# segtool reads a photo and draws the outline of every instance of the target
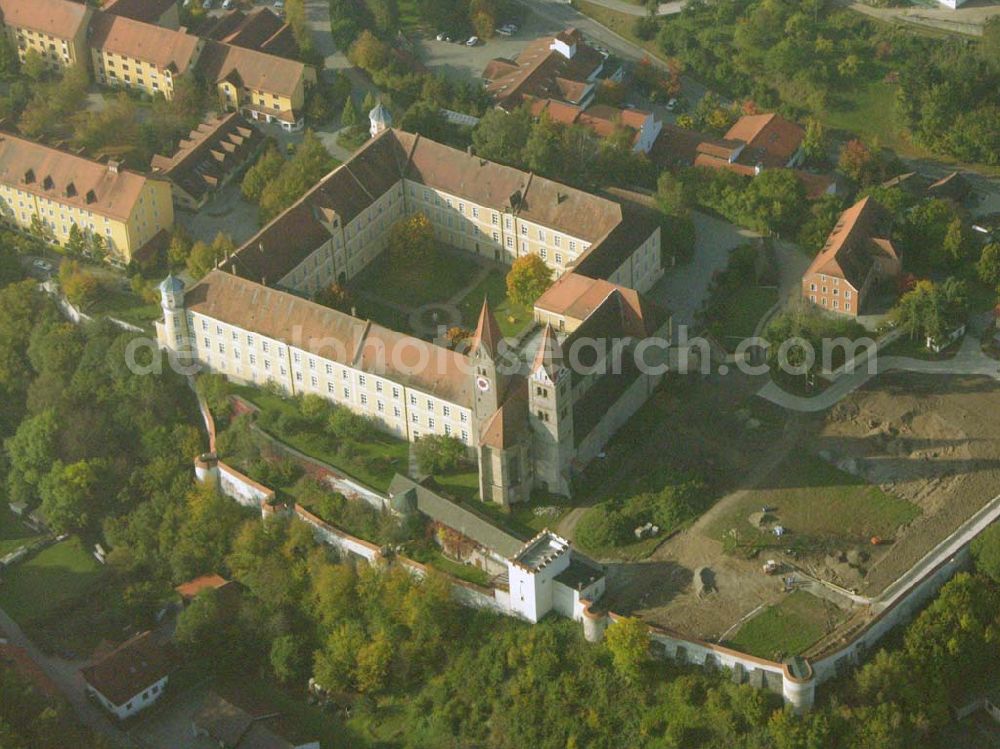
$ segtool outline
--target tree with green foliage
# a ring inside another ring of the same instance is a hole
[[[948,278],[944,282],[936,284],[928,280],[918,282],[914,289],[902,295],[890,314],[897,325],[907,332],[911,339],[926,338],[940,340],[964,321],[968,311],[967,291],[965,283],[954,278]]]
[[[311,130],[307,130],[302,142],[298,146],[293,155],[282,167],[278,175],[266,184],[261,192],[259,203],[260,222],[266,223],[278,215],[292,204],[331,170],[336,163],[317,136]]]
[[[37,83],[41,81],[47,75],[48,69],[45,59],[39,51],[35,49],[29,49],[24,56],[24,61],[21,67],[22,73],[29,79]]]
[[[80,308],[86,308],[95,301],[101,289],[101,282],[95,274],[85,269],[75,260],[65,260],[60,264],[58,274],[60,288],[70,302]]]
[[[821,121],[815,118],[810,118],[807,122],[804,137],[802,143],[803,156],[807,162],[815,164],[821,164],[826,161],[828,145],[825,129]]]
[[[810,254],[817,253],[824,245],[829,235],[838,221],[843,209],[843,201],[840,197],[832,195],[825,195],[817,200],[810,202],[808,215],[803,222],[798,234],[797,241],[800,246]]]
[[[57,459],[47,475],[39,482],[38,491],[41,501],[41,507],[46,517],[47,524],[56,532],[76,532],[85,530],[102,514],[101,497],[102,492],[101,475],[106,469],[100,462],[82,461],[66,465]]]
[[[13,436],[6,440],[4,447],[6,454],[6,483],[8,495],[11,501],[33,504],[39,501],[39,486],[56,460],[59,423],[54,410],[47,410],[22,421]]]
[[[276,179],[280,173],[286,160],[275,145],[271,144],[252,167],[246,171],[241,184],[241,192],[248,201],[259,202],[266,186]]]
[[[539,298],[552,283],[552,269],[537,255],[532,252],[515,259],[506,277],[506,285],[508,297],[516,304],[529,307]]]
[[[66,249],[71,255],[82,256],[87,248],[87,244],[85,236],[76,223],[74,222],[70,228],[68,239],[66,245]]]
[[[641,677],[643,667],[649,660],[650,643],[648,626],[640,619],[633,617],[620,617],[606,630],[604,640],[606,648],[610,652],[615,669],[628,681],[635,682]]]
[[[983,282],[989,284],[1000,292],[1000,242],[991,242],[983,247],[980,258],[976,267],[978,276]]]
[[[458,439],[452,436],[440,435],[424,435],[414,443],[413,448],[418,465],[423,472],[429,474],[445,474],[456,471],[467,462],[468,457],[465,445]]]
[[[219,232],[211,244],[200,241],[195,242],[192,246],[186,261],[187,271],[196,279],[200,279],[209,273],[216,265],[234,252],[236,248],[231,238],[227,235]]]
[[[359,127],[361,120],[354,103],[353,97],[349,95],[345,101],[341,111],[341,125],[346,128],[354,129]]]
[[[507,164],[519,164],[532,129],[532,119],[530,110],[526,107],[520,107],[514,111],[509,113],[497,108],[491,109],[483,116],[473,132],[473,143],[476,153],[483,158]]]
[[[918,203],[905,213],[896,230],[907,266],[910,270],[933,269],[940,270],[955,266],[955,252],[962,256],[966,253],[966,241],[961,225],[961,217],[952,202],[939,199],[928,199]]]
[[[759,227],[778,234],[791,234],[797,230],[807,209],[805,189],[801,182],[791,170],[783,169],[768,169],[752,179],[743,196],[744,206],[743,211],[745,215],[755,217]]]

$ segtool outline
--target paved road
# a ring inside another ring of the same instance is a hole
[[[876,375],[894,370],[941,375],[973,375],[990,376],[1000,380],[1000,363],[982,353],[978,339],[973,335],[966,335],[959,351],[951,360],[933,361],[896,356],[882,356],[875,360],[874,372],[870,372],[867,364],[859,365],[852,374],[843,374],[821,393],[812,397],[804,397],[788,393],[771,380],[756,394],[786,409],[808,413],[826,410],[859,388]]]
[[[567,3],[556,0],[517,0],[526,8],[544,18],[563,27],[574,27],[581,31],[585,36],[598,42],[622,59],[634,62],[647,57],[656,66],[666,69],[666,63],[650,55],[647,51],[581,13]],[[684,95],[691,107],[704,96],[706,89],[704,85],[685,76],[682,80]]]
[[[83,679],[79,672],[80,663],[75,663],[44,655],[24,633],[16,622],[0,608],[0,629],[10,643],[25,650],[31,658],[57,686],[74,710],[81,722],[97,733],[103,734],[116,745],[124,745],[126,737],[123,733],[113,726],[101,711],[85,697]]]
[[[673,312],[675,326],[682,325],[691,326],[694,322],[694,315],[704,303],[713,274],[727,265],[730,250],[760,235],[752,231],[740,228],[724,220],[695,210],[692,214],[696,231],[696,242],[694,256],[690,262],[669,270],[662,280],[646,295],[669,309]]]

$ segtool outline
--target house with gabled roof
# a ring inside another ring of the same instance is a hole
[[[515,59],[497,58],[489,62],[483,73],[487,91],[498,107],[510,111],[531,100],[550,100],[584,108],[594,99],[598,79],[604,70],[607,56],[585,42],[581,33],[576,28],[568,28],[551,37],[542,37],[530,43]]]
[[[901,257],[891,238],[891,215],[871,197],[865,197],[843,212],[823,247],[810,265],[802,279],[802,294],[804,299],[826,311],[853,317],[863,314],[872,292],[885,281],[897,278],[901,272]]]
[[[149,707],[161,698],[166,687],[171,669],[172,661],[166,650],[156,640],[152,632],[146,631],[130,639],[96,662],[80,670],[87,689],[102,706],[121,721]]]

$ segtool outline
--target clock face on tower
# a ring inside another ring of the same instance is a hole
[[[479,390],[483,392],[487,392],[490,388],[490,383],[487,378],[479,375],[476,379],[476,385]]]

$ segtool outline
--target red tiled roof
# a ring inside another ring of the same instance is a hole
[[[162,70],[170,70],[176,74],[182,74],[196,61],[201,41],[198,37],[180,30],[174,30],[101,11],[95,11],[89,30],[91,46],[100,51],[112,52],[134,58],[153,65]]]
[[[785,167],[800,146],[805,133],[802,127],[773,113],[741,116],[724,136],[726,140],[742,141],[747,144],[739,159],[752,166],[760,163],[767,167]]]
[[[694,166],[716,169],[726,169],[745,176],[755,176],[756,172],[755,167],[736,162],[730,162],[723,158],[719,158],[705,153],[699,153],[694,160]]]
[[[498,352],[503,336],[495,317],[488,304],[488,300],[484,299],[481,309],[476,329],[470,344],[470,354],[482,347],[486,350],[489,355],[495,358]]]
[[[843,212],[821,251],[815,258],[806,272],[807,277],[817,273],[844,279],[856,289],[860,289],[876,257],[884,255],[897,260],[899,256],[890,239],[876,235],[882,233],[888,234],[884,225],[888,219],[883,208],[870,197],[866,197]]]
[[[5,25],[12,27],[25,28],[46,33],[60,39],[72,39],[79,33],[91,9],[86,5],[68,0],[0,0],[0,14]]]
[[[169,674],[170,661],[165,651],[154,641],[152,633],[148,631],[140,634],[125,642],[100,661],[82,669],[81,673],[88,684],[116,706],[121,706]]]
[[[187,310],[246,329],[325,358],[374,374],[386,377],[404,385],[464,406],[470,406],[473,398],[471,367],[464,355],[410,336],[405,335],[288,293],[218,270],[214,270],[185,293]]]
[[[513,381],[507,397],[504,402],[484,425],[480,438],[480,444],[499,450],[507,449],[524,442],[529,435],[528,428],[528,383],[525,377],[515,377]]]
[[[604,63],[604,56],[580,40],[579,34],[573,29],[568,29],[556,37],[542,37],[528,44],[518,56],[515,63],[504,58],[498,58],[490,62],[482,75],[487,82],[487,90],[501,106],[508,109],[518,106],[527,96],[541,99],[560,98],[571,103],[578,103],[591,84],[587,82]],[[551,48],[556,38],[569,44],[576,44],[575,53],[571,59]]]
[[[49,197],[82,209],[125,220],[130,216],[148,177],[122,168],[115,172],[107,165],[3,132],[0,136],[0,182],[42,197]]]
[[[175,590],[183,599],[188,600],[192,599],[204,590],[213,589],[220,589],[230,584],[230,581],[217,574],[208,574],[193,579],[175,587]]]
[[[214,41],[207,41],[201,56],[200,67],[206,78],[216,84],[236,75],[243,86],[268,93],[289,96],[293,95],[306,75],[306,67],[303,63],[266,53]]]

